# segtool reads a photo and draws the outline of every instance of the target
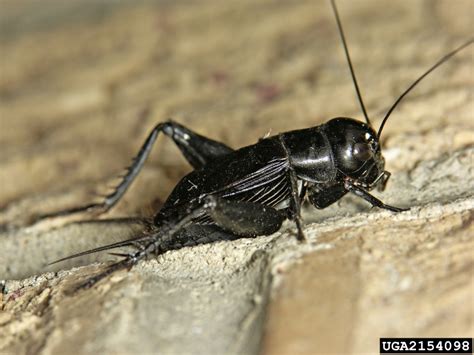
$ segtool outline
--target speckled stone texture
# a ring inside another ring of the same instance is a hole
[[[36,215],[100,200],[99,194],[107,193],[155,123],[170,117],[202,134],[236,147],[256,142],[261,136],[319,124],[334,116],[361,117],[328,1],[139,1],[81,2],[4,0],[0,7],[0,278],[6,281],[0,300],[0,352],[20,354],[109,353],[211,354],[256,354],[377,353],[380,336],[473,336],[473,149],[474,145],[473,48],[466,49],[420,84],[395,111],[383,135],[384,152],[392,177],[385,192],[378,194],[387,203],[412,209],[400,214],[369,208],[365,202],[349,197],[322,211],[304,208],[306,243],[297,243],[291,222],[272,236],[217,243],[173,251],[116,274],[87,291],[66,295],[72,285],[103,268],[111,255],[92,256],[46,267],[47,261],[144,232],[134,217],[152,217],[181,176],[191,170],[168,139],[160,137],[142,173],[121,202],[97,223],[86,215],[31,225]],[[471,0],[407,1],[339,1],[339,8],[366,105],[376,127],[389,106],[406,87],[440,57],[467,40],[472,30],[474,4]]]

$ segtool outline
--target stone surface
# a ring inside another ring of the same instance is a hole
[[[120,217],[150,217],[189,167],[166,138],[160,138],[142,173],[118,206],[95,222],[85,215],[77,216],[78,224],[65,219],[30,225],[36,215],[87,203],[108,190],[155,123],[170,117],[205,135],[237,147],[252,143],[265,134],[316,125],[336,115],[361,118],[329,4],[317,1],[207,2],[128,1],[106,2],[27,2],[3,1],[0,16],[0,227],[0,279],[7,280],[0,296],[0,351],[10,353],[223,353],[259,353],[267,354],[377,352],[379,336],[471,336],[473,332],[473,148],[474,144],[473,51],[470,47],[424,80],[394,113],[383,134],[384,152],[392,178],[381,198],[389,204],[413,207],[400,215],[369,208],[365,203],[350,197],[323,211],[305,208],[307,243],[296,243],[291,223],[273,236],[185,248],[142,263],[129,272],[120,272],[89,291],[66,295],[74,284],[105,266],[92,262],[112,259],[106,255],[83,258],[45,268],[47,261],[142,232],[137,221]],[[340,11],[367,108],[376,126],[396,96],[435,61],[469,37],[474,5],[470,0],[440,1],[338,1]]]

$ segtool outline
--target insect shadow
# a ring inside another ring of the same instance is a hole
[[[101,202],[44,215],[40,219],[52,218],[86,211],[100,213],[106,212],[119,201],[141,170],[158,136],[163,134],[171,138],[194,170],[180,180],[154,218],[149,233],[129,239],[88,250],[57,260],[53,263],[93,253],[124,247],[133,247],[135,251],[128,253],[110,253],[123,258],[109,266],[102,272],[79,284],[76,289],[88,288],[115,271],[132,267],[149,255],[189,246],[223,240],[230,240],[269,235],[279,230],[286,218],[295,222],[298,240],[305,240],[300,213],[302,202],[307,199],[315,208],[324,209],[349,193],[361,198],[373,206],[395,212],[402,212],[408,209],[389,205],[378,199],[369,192],[375,188],[384,189],[391,174],[386,170],[380,142],[384,127],[393,111],[410,91],[430,73],[457,53],[473,43],[472,39],[445,55],[411,84],[395,101],[385,115],[377,130],[372,125],[362,98],[336,5],[333,0],[331,4],[347,61],[365,122],[345,117],[334,118],[319,126],[286,132],[260,139],[257,143],[235,150],[223,143],[207,138],[173,121],[159,123],[151,131],[117,187]]]

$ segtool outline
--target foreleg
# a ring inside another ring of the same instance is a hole
[[[368,202],[373,206],[389,210],[393,212],[401,212],[409,210],[408,208],[401,208],[385,204],[383,202],[372,195],[363,188],[356,185],[350,180],[346,180],[344,184],[346,190],[362,198]]]

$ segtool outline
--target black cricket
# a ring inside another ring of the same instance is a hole
[[[284,220],[288,219],[295,222],[297,229],[297,238],[302,241],[304,237],[299,209],[306,197],[315,208],[323,209],[349,193],[355,194],[374,206],[396,212],[408,210],[386,204],[368,192],[376,187],[383,190],[390,176],[389,172],[384,169],[385,162],[381,151],[380,138],[384,125],[397,105],[423,78],[459,51],[473,43],[473,39],[446,55],[408,87],[387,112],[377,132],[372,127],[363,102],[352,65],[343,30],[334,0],[331,3],[361,108],[366,122],[344,117],[335,118],[319,126],[287,132],[261,139],[255,144],[235,150],[220,142],[204,137],[181,125],[172,121],[160,123],[154,127],[118,186],[103,202],[62,211],[43,218],[85,211],[107,211],[118,202],[142,168],[158,135],[162,133],[171,138],[194,169],[179,182],[154,218],[152,231],[146,235],[107,245],[63,258],[53,263],[92,253],[123,247],[135,247],[136,251],[128,254],[110,253],[124,258],[109,266],[105,271],[86,280],[77,288],[89,288],[102,279],[117,270],[131,267],[149,255],[189,246],[223,240],[229,240],[269,235],[279,230]]]

